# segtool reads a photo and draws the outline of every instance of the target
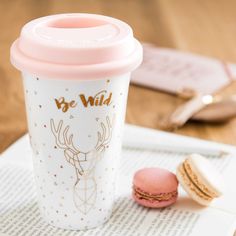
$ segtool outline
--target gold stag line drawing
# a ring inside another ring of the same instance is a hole
[[[76,147],[73,141],[73,133],[68,136],[68,132],[71,126],[67,125],[63,130],[63,120],[59,121],[57,126],[52,118],[50,121],[51,130],[55,138],[55,142],[57,147],[64,150],[64,156],[67,162],[74,166],[76,173],[76,181],[74,185],[73,192],[74,203],[77,209],[84,214],[87,214],[94,206],[96,201],[97,195],[97,184],[94,176],[95,168],[97,163],[104,155],[105,151],[109,146],[110,141],[112,137],[112,131],[114,123],[114,117],[112,123],[107,115],[106,122],[100,122],[101,133],[99,130],[97,133],[97,142],[94,148],[87,152],[80,151],[80,149]]]

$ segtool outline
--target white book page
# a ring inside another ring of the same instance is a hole
[[[134,172],[139,168],[151,166],[157,166],[166,168],[174,172],[177,164],[184,158],[183,154],[143,150],[132,148],[127,148],[123,150],[121,163],[119,183],[117,190],[117,196],[112,217],[106,224],[98,228],[86,231],[71,231],[59,229],[48,225],[41,219],[37,206],[37,200],[34,186],[30,150],[27,137],[24,137],[14,145],[0,157],[0,235],[18,236],[22,235],[26,236],[43,235],[51,236],[52,235],[99,235],[103,236],[110,235],[152,235],[175,236],[197,236],[202,235],[229,236],[233,235],[236,221],[235,198],[229,197],[226,202],[223,198],[216,202],[212,207],[206,208],[201,207],[192,201],[180,188],[179,199],[175,205],[162,209],[152,209],[144,208],[136,204],[131,198],[132,177]],[[235,159],[229,156],[224,158],[214,157],[208,157],[224,175],[226,179],[232,183],[236,176],[235,170]],[[126,138],[142,133],[142,137],[150,135],[147,130],[134,128],[126,128]],[[179,136],[155,131],[156,137],[166,139],[169,135],[169,140],[177,140]],[[197,142],[192,140],[192,145]]]

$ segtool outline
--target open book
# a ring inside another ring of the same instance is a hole
[[[232,146],[214,143],[158,131],[126,125],[124,139],[124,146],[121,161],[119,183],[117,189],[117,195],[112,216],[110,220],[102,226],[88,231],[70,231],[56,228],[47,224],[42,220],[38,209],[34,184],[30,149],[27,135],[20,139],[1,155],[0,160],[0,235],[19,236],[32,236],[37,235],[44,236],[81,236],[85,235],[94,236],[109,236],[113,235],[126,236],[158,235],[165,236],[197,236],[201,235],[224,236],[232,236],[236,227],[236,189],[235,185],[236,173],[236,149]],[[184,149],[177,152],[173,151],[175,146],[178,147],[183,146],[195,148],[195,149],[202,148],[220,149],[231,154],[218,157],[216,154],[207,156],[222,173],[229,188],[224,196],[215,201],[211,206],[207,208],[199,206],[194,202],[179,187],[179,198],[176,204],[167,208],[159,209],[150,209],[139,206],[131,199],[132,175],[138,168],[156,166],[163,167],[175,172],[176,167],[186,154]],[[172,150],[152,149],[145,148],[145,142],[157,147],[168,144],[172,146]],[[142,148],[139,145],[135,147],[135,142],[144,144]],[[133,145],[128,146],[131,140]]]

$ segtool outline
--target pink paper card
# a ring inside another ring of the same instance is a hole
[[[216,92],[231,83],[236,77],[236,65],[223,62],[219,60],[197,55],[172,49],[163,48],[159,48],[149,44],[143,44],[144,50],[144,59],[142,64],[132,75],[131,81],[132,83],[176,94],[186,89],[190,89],[203,94],[211,94]]]

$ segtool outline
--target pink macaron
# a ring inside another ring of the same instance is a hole
[[[145,168],[136,172],[133,178],[133,199],[139,204],[146,207],[155,208],[160,208],[168,206],[176,202],[178,194],[177,187],[178,189],[178,181],[175,175],[171,172],[167,170],[159,168]]]

